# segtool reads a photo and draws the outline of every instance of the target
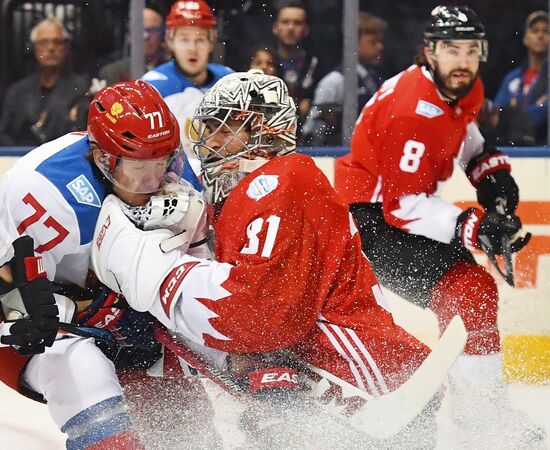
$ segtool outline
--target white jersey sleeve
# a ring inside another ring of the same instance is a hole
[[[470,160],[481,153],[483,150],[483,146],[485,141],[480,131],[476,124],[472,122],[467,127],[467,135],[465,139],[460,153],[458,158],[458,162],[461,168],[465,170]]]
[[[422,194],[410,195],[399,198],[399,208],[393,211],[391,214],[407,223],[402,227],[410,233],[424,236],[430,239],[436,240],[447,244],[450,243],[454,236],[458,217],[462,211],[459,207],[447,202],[435,195]]]

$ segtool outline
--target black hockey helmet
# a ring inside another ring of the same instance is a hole
[[[480,40],[482,49],[480,61],[486,61],[488,53],[488,45],[485,39],[485,28],[474,11],[467,6],[449,6],[441,5],[436,7],[432,10],[430,20],[424,32],[424,40],[426,45],[433,51],[437,40]]]

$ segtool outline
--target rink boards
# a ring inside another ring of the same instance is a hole
[[[485,256],[481,253],[476,255],[479,262],[487,267],[495,275],[500,291],[500,299],[499,327],[502,333],[502,339],[505,375],[508,381],[518,381],[532,383],[546,383],[550,381],[550,158],[542,157],[513,157],[512,162],[513,174],[520,188],[521,203],[518,212],[526,230],[533,234],[532,240],[526,249],[514,256],[516,280],[516,288],[508,287],[491,268]],[[461,170],[456,171],[441,193],[442,197],[464,208],[477,205],[475,191]],[[429,342],[437,332],[434,328],[434,320],[429,319],[418,323],[403,323],[405,327],[410,328],[415,334]],[[315,161],[332,183],[334,176],[334,158],[330,156],[315,156]],[[15,162],[17,156],[0,156],[0,176]],[[323,150],[309,152],[314,155],[323,155]],[[402,319],[406,322],[409,315],[403,314]],[[0,155],[10,154],[10,152],[2,152],[0,147]]]

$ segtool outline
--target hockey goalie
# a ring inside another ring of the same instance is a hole
[[[466,334],[461,320],[456,316],[433,351],[395,324],[368,260],[361,251],[360,237],[348,210],[310,157],[296,154],[296,108],[282,79],[255,70],[225,76],[206,94],[196,112],[192,132],[194,150],[200,160],[206,199],[182,185],[172,192],[172,205],[152,218],[152,208],[134,209],[111,195],[104,202],[94,235],[92,260],[94,269],[102,282],[123,295],[135,310],[151,312],[166,328],[158,330],[157,337],[205,375],[264,410],[274,404],[290,405],[295,398],[305,399],[307,413],[330,417],[332,422],[370,438],[389,439],[398,435],[427,407],[434,404],[450,366],[465,346]],[[190,254],[210,243],[215,258],[196,257]],[[203,228],[207,210],[208,232]]]

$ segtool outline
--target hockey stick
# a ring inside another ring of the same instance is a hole
[[[102,328],[90,327],[82,326],[65,322],[59,322],[59,330],[63,332],[75,335],[81,337],[92,338],[111,343],[116,343],[117,340],[114,334],[108,330],[100,329]]]
[[[248,391],[234,381],[230,375],[220,370],[190,349],[180,340],[173,334],[161,325],[155,325],[154,330],[155,337],[157,341],[173,352],[186,363],[195,369],[202,375],[210,380],[215,384],[247,405],[254,407],[258,413],[267,413],[267,417],[276,417],[281,415],[281,414],[271,410],[269,403],[254,400]],[[317,450],[319,443],[314,437],[310,438],[302,433],[297,423],[287,422],[288,428],[285,428],[285,432],[289,434],[291,438],[295,439],[294,444],[297,444],[301,448]]]
[[[507,236],[502,236],[501,241],[502,254],[504,261],[504,270],[500,267],[496,259],[495,253],[492,246],[483,245],[483,249],[492,265],[495,269],[506,282],[509,285],[513,287],[515,286],[511,247],[510,241]]]
[[[335,419],[340,426],[343,422],[349,427],[376,440],[391,438],[410,423],[419,415],[438,392],[456,358],[461,354],[468,336],[460,316],[455,316],[428,356],[421,365],[407,381],[394,391],[383,396],[375,397],[321,369],[301,361],[300,373],[306,376],[306,382],[310,389],[309,396],[316,401],[315,404],[322,413]],[[156,328],[155,335],[157,340],[173,351],[202,374],[230,393],[250,402],[249,394],[231,380],[231,379],[190,350],[175,336],[163,328]],[[357,403],[358,399],[363,405],[351,412],[349,406]],[[334,387],[338,387],[336,395],[332,392]]]
[[[505,281],[508,284],[513,287],[515,286],[511,246],[510,240],[508,236],[501,236],[501,244],[502,254],[504,261],[504,269],[501,268],[497,262],[494,250],[491,244],[487,241],[483,243],[483,249],[487,255],[489,260],[493,266]],[[496,205],[496,212],[502,215],[506,215],[506,204],[507,202],[505,198],[499,197],[495,199]]]

